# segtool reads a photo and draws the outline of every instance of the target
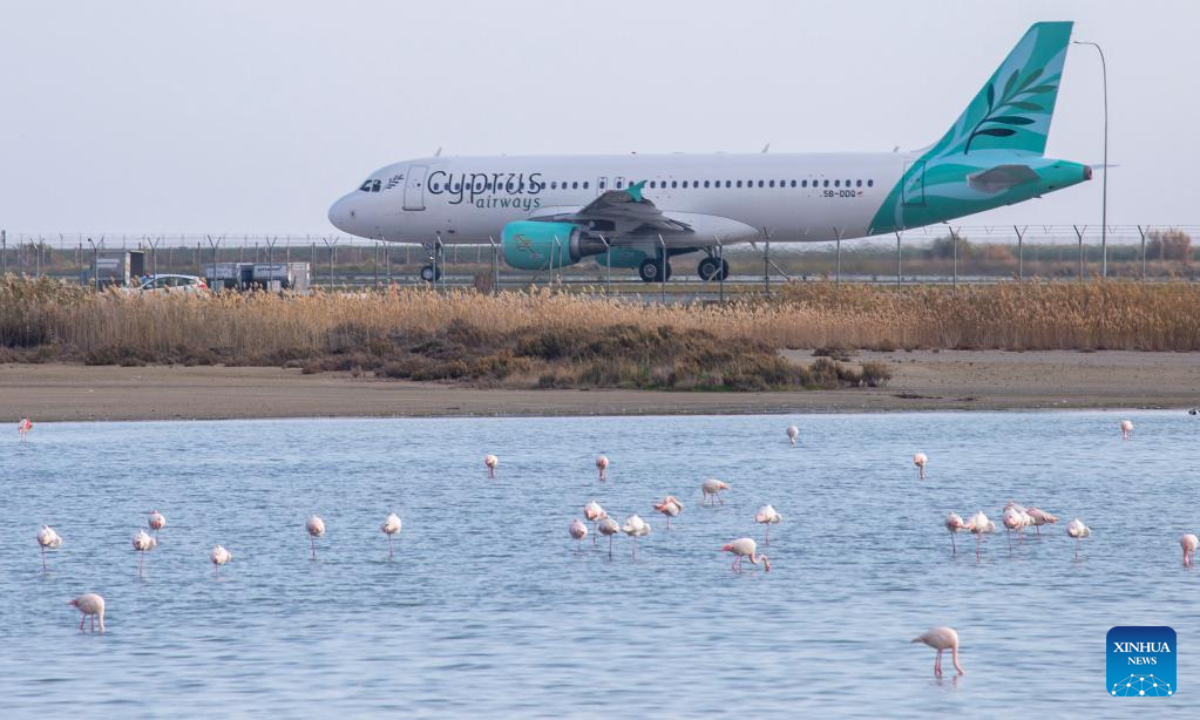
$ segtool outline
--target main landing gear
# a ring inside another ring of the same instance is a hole
[[[421,280],[427,283],[432,283],[441,278],[442,274],[440,268],[436,268],[433,264],[424,265],[420,270],[420,276]]]
[[[706,281],[719,281],[728,279],[730,272],[730,268],[728,262],[719,257],[710,256],[704,258],[699,262],[698,269],[698,274],[701,280]]]
[[[659,282],[663,280],[662,274],[663,262],[659,259],[647,259],[642,261],[638,269],[640,278],[646,283]],[[666,272],[665,280],[670,280],[672,274],[671,265],[665,262]]]

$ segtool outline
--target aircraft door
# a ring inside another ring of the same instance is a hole
[[[902,206],[925,206],[924,182],[925,160],[920,160],[913,162],[906,162],[902,195]]]
[[[403,210],[408,211],[417,211],[424,210],[424,189],[428,166],[422,165],[410,166],[407,176],[404,192]]]

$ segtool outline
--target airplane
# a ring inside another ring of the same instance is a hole
[[[387,242],[418,243],[430,250],[432,262],[421,269],[421,278],[429,283],[440,277],[439,255],[446,244],[498,244],[508,266],[535,271],[565,267],[589,258],[609,268],[636,269],[642,281],[657,282],[671,278],[670,257],[701,252],[697,273],[705,281],[727,278],[730,265],[720,256],[725,245],[763,242],[819,242],[881,235],[937,223],[1032,199],[1092,179],[1093,166],[1043,156],[1072,30],[1073,22],[1041,22],[1033,24],[942,138],[930,147],[914,152],[788,154],[660,154],[656,155],[443,157],[439,155],[400,162],[379,169],[329,209],[329,221],[344,233]]]

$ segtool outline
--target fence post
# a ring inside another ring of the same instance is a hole
[[[765,239],[764,244],[764,289],[766,296],[770,295],[769,271],[770,261],[769,250],[770,252],[770,238],[764,227],[764,235]]]
[[[606,295],[607,300],[611,298],[611,245],[605,237],[601,234],[599,234],[600,239],[604,244],[606,248],[606,279],[605,281]]]
[[[499,292],[499,284],[500,280],[499,267],[499,259],[498,252],[499,248],[495,241],[493,236],[489,236],[489,241],[492,251],[492,269],[493,273],[492,292],[493,297],[497,297]]]
[[[1078,281],[1082,282],[1084,271],[1083,238],[1083,233],[1086,232],[1087,226],[1085,225],[1082,231],[1076,226],[1072,225],[1078,239]]]
[[[1023,281],[1023,236],[1024,232],[1027,232],[1027,225],[1024,231],[1018,228],[1014,224],[1014,232],[1016,233],[1018,241],[1018,282]]]
[[[1146,230],[1139,224],[1137,228],[1141,237],[1141,281],[1146,282]]]
[[[661,301],[664,306],[666,302],[666,284],[667,270],[669,266],[669,258],[666,244],[661,234],[659,234],[659,240],[662,247],[662,259],[660,273],[660,285]]]
[[[0,230],[0,276],[7,274],[7,262],[6,249],[7,243],[6,234],[6,230]]]
[[[955,291],[957,288],[957,255],[958,243],[957,234],[953,226],[947,225],[951,236],[952,246],[952,287]]]
[[[902,257],[901,238],[901,234],[898,230],[894,232],[896,236],[897,262],[897,275],[896,280],[898,286],[902,284]]]
[[[836,227],[834,228],[835,234],[835,285],[840,286],[841,274],[841,259],[840,244],[842,235],[840,229]]]
[[[719,238],[715,236],[714,238],[716,242],[718,250],[718,257],[721,261],[719,265],[719,302],[723,305],[725,301],[725,296],[724,287],[726,271],[726,262],[723,258],[723,246]]]

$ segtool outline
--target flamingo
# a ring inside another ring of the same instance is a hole
[[[976,553],[978,559],[980,555],[980,545],[983,535],[994,532],[995,528],[994,522],[988,519],[982,511],[978,511],[963,528],[976,535],[977,548]]]
[[[56,550],[61,547],[63,540],[52,527],[43,525],[37,534],[36,538],[39,545],[40,545],[43,568],[43,572],[47,572],[46,557],[46,549]]]
[[[1122,439],[1127,440],[1131,439],[1134,425],[1131,420],[1125,419],[1120,422],[1120,428],[1122,436]]]
[[[96,620],[99,619],[100,632],[105,633],[104,615],[105,611],[105,599],[97,593],[85,593],[72,600],[68,604],[76,607],[81,613],[80,631],[83,632],[83,624],[90,615],[92,619],[91,626],[92,633],[96,631]]]
[[[632,557],[636,561],[637,543],[637,538],[649,535],[651,532],[651,526],[636,514],[627,517],[620,530],[633,538],[633,544]]]
[[[925,466],[928,462],[928,458],[926,454],[922,452],[918,452],[913,457],[913,462],[919,471],[919,479],[925,479]]]
[[[1058,517],[1050,514],[1047,512],[1033,506],[1027,512],[1038,535],[1040,538],[1040,526],[1047,524],[1054,524],[1058,522]]]
[[[1180,540],[1183,553],[1183,567],[1194,566],[1194,555],[1197,548],[1200,544],[1200,539],[1194,534],[1184,534]]]
[[[212,550],[210,554],[210,559],[214,567],[214,575],[218,575],[219,567],[229,563],[233,556],[231,552],[218,543]]]
[[[381,526],[381,531],[387,536],[389,547],[389,562],[394,558],[393,545],[393,536],[401,531],[402,525],[402,520],[394,513],[390,513]]]
[[[703,481],[701,486],[702,492],[702,506],[704,501],[709,499],[709,496],[715,497],[722,505],[725,504],[718,493],[729,488],[728,484],[714,478],[710,478]],[[708,504],[712,505],[711,499]]]
[[[145,553],[156,548],[157,540],[149,535],[143,530],[139,529],[132,539],[132,546],[139,554],[139,577],[143,577],[144,559]]]
[[[1080,519],[1076,518],[1071,521],[1067,527],[1067,532],[1069,536],[1076,539],[1076,545],[1075,556],[1078,560],[1079,540],[1090,536],[1091,532],[1090,528],[1085,525]]]
[[[593,522],[593,531],[597,531],[597,522],[608,517],[607,513],[595,500],[591,500],[583,507],[584,515],[587,521]],[[596,546],[596,534],[593,534],[593,545]]]
[[[317,515],[311,515],[306,522],[306,527],[307,531],[310,536],[310,544],[312,552],[312,559],[316,561],[315,548],[315,538],[324,536],[326,530],[324,521]]]
[[[1003,519],[1002,521],[1005,527],[1010,553],[1012,552],[1011,534],[1014,530],[1019,534],[1027,525],[1032,523],[1032,519],[1028,515],[1020,506],[1013,505],[1004,511]]]
[[[148,520],[148,526],[154,531],[156,540],[157,540],[159,531],[167,525],[166,518],[156,510],[153,510],[150,514]]]
[[[671,527],[670,522],[672,517],[677,517],[683,510],[683,506],[681,502],[673,496],[667,495],[658,503],[653,504],[654,509],[666,516],[666,527],[669,531]]]
[[[597,525],[598,533],[609,537],[610,540],[608,554],[611,559],[612,553],[612,546],[613,538],[620,530],[618,523],[606,515],[599,519]]]
[[[760,508],[755,518],[755,522],[766,525],[766,533],[764,541],[764,545],[769,545],[769,533],[771,524],[779,524],[782,520],[782,516],[774,509],[772,505],[768,504]]]
[[[934,666],[934,674],[940,677],[942,673],[941,662],[943,652],[947,649],[951,650],[953,663],[959,675],[965,674],[958,660],[958,651],[959,641],[957,632],[949,627],[936,627],[911,640],[912,644],[921,643],[937,650],[937,655]]]
[[[730,568],[737,573],[742,573],[742,559],[748,559],[753,565],[761,562],[766,572],[770,572],[770,563],[768,558],[765,554],[761,555],[756,554],[757,544],[752,538],[740,538],[722,546],[720,551],[732,553],[736,558]]]
[[[585,524],[576,517],[570,523],[568,527],[568,532],[571,538],[577,540],[577,551],[581,549],[582,540],[587,536],[588,532]]]
[[[956,533],[964,529],[965,527],[963,519],[957,514],[952,511],[946,516],[944,523],[952,538],[952,554],[956,555],[956,544],[955,537]]]
[[[484,463],[488,471],[488,478],[495,478],[495,471],[499,464],[499,460],[497,456],[493,454],[487,454],[484,459]]]
[[[602,482],[606,480],[606,470],[610,464],[608,458],[602,454],[597,456],[595,463],[599,473],[599,478]]]
[[[27,439],[28,433],[32,430],[33,424],[28,417],[22,417],[18,423],[18,430],[20,438],[23,441]]]
[[[786,433],[792,446],[796,446],[798,443],[798,439],[799,431],[798,427],[794,425],[791,425],[786,428]]]

